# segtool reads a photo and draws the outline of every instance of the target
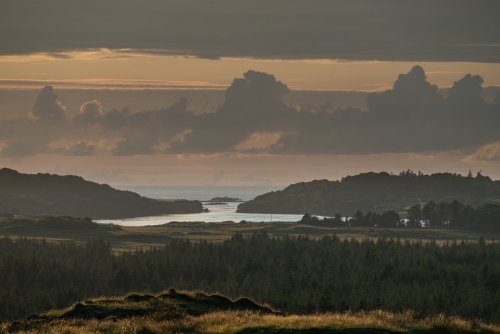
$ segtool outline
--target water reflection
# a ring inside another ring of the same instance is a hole
[[[190,214],[177,214],[157,216],[131,218],[125,219],[103,220],[98,220],[99,223],[111,223],[124,226],[137,226],[160,225],[175,221],[182,222],[199,221],[206,222],[219,222],[230,221],[239,222],[243,220],[250,222],[266,222],[277,221],[294,222],[299,221],[302,217],[302,215],[290,214],[267,214],[245,213],[236,213],[236,209],[239,203],[237,202],[232,202],[220,204],[211,204],[207,202],[203,202],[204,208],[208,208],[209,212]]]

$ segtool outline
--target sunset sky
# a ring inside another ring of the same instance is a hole
[[[500,20],[500,2],[493,0],[432,0],[414,1],[388,0],[274,0],[144,0],[7,0],[0,2],[0,165],[25,171],[80,175],[93,180],[118,185],[280,185],[320,178],[337,179],[345,175],[368,171],[399,171],[409,169],[431,172],[447,171],[465,173],[472,169],[500,180]]]

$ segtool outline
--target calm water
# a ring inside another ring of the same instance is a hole
[[[243,220],[251,222],[289,221],[294,222],[299,221],[303,215],[271,214],[259,214],[235,213],[238,203],[228,203],[220,205],[209,205],[204,202],[204,207],[209,209],[211,212],[190,214],[179,214],[155,216],[112,220],[99,220],[98,223],[111,223],[126,226],[136,226],[159,225],[175,221],[182,222],[217,222],[230,221],[239,222]]]
[[[181,214],[167,215],[111,220],[99,220],[98,223],[111,223],[126,226],[136,226],[159,225],[175,221],[182,222],[192,222],[196,221],[211,222],[217,222],[230,221],[239,222],[243,220],[251,222],[287,221],[294,222],[301,219],[303,215],[272,214],[258,214],[236,213],[238,202],[232,202],[216,205],[211,205],[205,201],[215,197],[232,197],[239,198],[243,200],[249,200],[261,194],[271,191],[281,189],[278,187],[226,187],[222,186],[218,187],[166,187],[137,186],[133,187],[121,187],[119,188],[133,191],[148,197],[162,199],[181,199],[199,200],[203,202],[204,208],[208,208],[209,212],[190,214]]]

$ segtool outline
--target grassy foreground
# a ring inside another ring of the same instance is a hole
[[[27,320],[8,322],[0,325],[0,333],[168,333],[338,333],[346,334],[369,333],[375,334],[410,333],[426,334],[435,333],[443,334],[448,333],[462,334],[473,333],[500,333],[500,326],[465,320],[455,317],[448,317],[441,315],[423,318],[412,312],[396,313],[377,311],[354,313],[333,313],[302,315],[284,315],[267,307],[256,304],[247,298],[243,298],[233,301],[219,295],[209,295],[201,293],[178,293],[174,289],[156,296],[135,294],[120,298],[101,298],[84,301],[63,310],[57,310],[34,316]]]

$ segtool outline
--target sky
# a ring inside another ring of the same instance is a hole
[[[470,169],[500,180],[500,23],[496,16],[500,8],[497,0],[251,0],[4,0],[0,4],[0,166],[24,171],[74,174],[113,185],[283,185],[315,179],[336,179],[359,172],[417,170],[429,173],[447,171],[466,174]]]

